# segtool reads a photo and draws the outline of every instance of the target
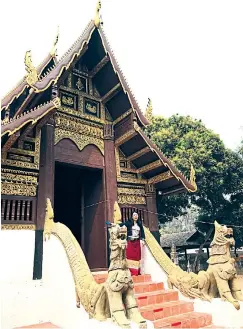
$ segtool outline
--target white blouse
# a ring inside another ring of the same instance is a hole
[[[136,222],[132,227],[132,238],[136,239],[139,238],[140,228]]]

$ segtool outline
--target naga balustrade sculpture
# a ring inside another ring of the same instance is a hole
[[[149,230],[145,228],[146,242],[150,250],[157,261],[168,276],[168,284],[170,288],[176,287],[184,296],[191,298],[198,298],[204,300],[210,301],[214,298],[220,297],[224,300],[230,302],[238,310],[240,309],[240,305],[239,301],[243,301],[243,296],[241,290],[240,284],[238,280],[235,265],[235,260],[231,256],[229,247],[234,246],[235,242],[233,235],[233,229],[221,225],[215,220],[215,232],[213,240],[211,244],[211,250],[210,257],[207,261],[209,265],[207,271],[201,271],[197,274],[184,272],[180,267],[175,265],[164,252],[163,250],[155,240]]]
[[[126,243],[126,228],[122,227],[115,223],[109,228],[110,236],[110,264],[108,272],[108,278],[104,284],[98,284],[95,280],[90,270],[82,250],[79,244],[68,227],[61,223],[54,223],[54,215],[50,200],[47,200],[46,214],[44,232],[45,240],[52,234],[56,236],[61,242],[65,250],[74,279],[76,292],[76,304],[79,308],[81,303],[90,317],[102,321],[112,318],[113,322],[124,328],[130,328],[130,321],[138,323],[141,329],[147,327],[146,321],[139,312],[133,290],[133,281],[127,265],[125,253]],[[117,209],[115,205],[114,213],[116,218]]]

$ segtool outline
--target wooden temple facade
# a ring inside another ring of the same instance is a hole
[[[165,195],[182,191],[196,191],[195,180],[187,180],[155,146],[145,134],[144,129],[148,123],[141,111],[125,79],[115,58],[97,16],[87,26],[83,33],[58,61],[56,57],[56,46],[37,68],[33,66],[30,51],[25,55],[26,76],[2,100],[1,108],[2,122],[2,229],[35,229],[35,254],[36,268],[41,267],[38,263],[42,256],[42,247],[46,202],[49,197],[54,208],[55,220],[65,223],[73,232],[83,249],[91,268],[107,268],[107,232],[105,220],[113,221],[113,203],[117,200],[121,208],[123,220],[129,219],[133,210],[137,210],[144,223],[158,237],[158,221],[156,213],[156,189]]]

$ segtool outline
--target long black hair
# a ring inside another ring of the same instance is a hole
[[[139,225],[137,226],[142,226],[143,224],[141,219],[139,217],[137,221],[133,221],[135,220],[132,218],[128,219],[128,221],[133,224],[132,225],[136,224],[135,223],[135,222]]]

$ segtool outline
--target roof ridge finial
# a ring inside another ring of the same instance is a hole
[[[152,123],[153,113],[153,109],[152,102],[150,98],[148,98],[148,101],[145,113],[145,118],[150,122],[148,123]]]
[[[195,174],[195,170],[192,164],[191,163],[190,178],[190,183],[195,189],[196,191],[197,189],[196,178]]]
[[[121,211],[117,201],[115,201],[114,206],[114,217],[113,219],[115,224],[117,224],[121,223],[122,216],[121,215]]]
[[[27,83],[31,86],[37,82],[38,80],[38,73],[36,68],[33,64],[32,61],[31,50],[27,51],[26,51],[24,63],[25,63],[25,67],[27,74],[26,79]]]
[[[59,24],[57,27],[57,31],[55,39],[51,50],[50,53],[52,57],[56,56],[57,46],[57,45],[59,38]]]
[[[101,1],[98,1],[96,7],[96,12],[95,14],[94,23],[97,28],[101,25],[103,25],[103,21],[102,21],[100,13],[101,7]]]

